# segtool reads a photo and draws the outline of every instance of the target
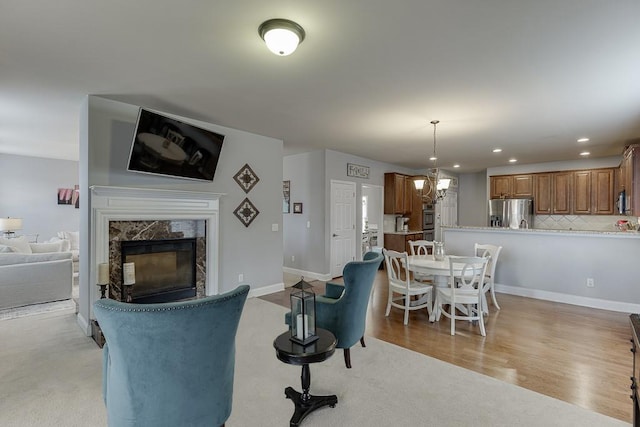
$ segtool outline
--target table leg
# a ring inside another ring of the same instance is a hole
[[[295,406],[295,410],[290,422],[290,427],[294,427],[299,426],[302,421],[308,414],[321,407],[326,406],[335,407],[338,401],[336,395],[320,396],[314,396],[309,393],[310,383],[310,370],[308,364],[302,365],[301,382],[303,392],[299,393],[291,387],[287,387],[285,390],[285,396],[293,401]]]

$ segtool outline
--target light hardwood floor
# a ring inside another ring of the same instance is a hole
[[[496,295],[502,310],[498,310],[489,302],[490,314],[486,323],[487,337],[482,337],[477,326],[463,320],[456,323],[456,336],[451,336],[449,320],[443,316],[439,322],[429,323],[426,310],[411,312],[408,326],[403,325],[403,311],[393,308],[389,317],[385,317],[387,294],[387,280],[385,271],[380,270],[376,278],[372,302],[368,314],[366,334],[435,358],[628,422],[632,422],[632,402],[630,398],[630,376],[632,372],[629,314],[594,309],[503,294]],[[289,307],[289,288],[260,298]],[[317,295],[324,292],[324,282],[311,282]],[[358,364],[357,356],[352,355],[352,364]]]

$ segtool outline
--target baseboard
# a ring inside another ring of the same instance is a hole
[[[284,283],[277,283],[277,284],[261,287],[256,289],[252,289],[249,291],[248,298],[260,297],[261,296],[266,295],[284,290]]]
[[[306,271],[291,268],[287,267],[283,267],[283,272],[294,275],[302,276],[306,279],[312,279],[322,281],[328,281],[332,279],[331,274],[324,274]]]
[[[636,313],[640,312],[640,304],[636,304],[614,301],[560,293],[535,289],[510,286],[496,283],[495,288],[496,292],[556,302],[581,306],[612,311],[630,313]]]
[[[76,315],[76,319],[77,323],[86,336],[92,336],[91,326],[89,322],[79,313]]]

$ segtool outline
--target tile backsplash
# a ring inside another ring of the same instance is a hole
[[[616,222],[621,219],[626,220],[634,224],[638,223],[637,217],[611,215],[534,215],[534,228],[539,229],[562,230],[602,231],[617,231]]]

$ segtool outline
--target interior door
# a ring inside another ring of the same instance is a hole
[[[331,201],[330,199],[331,210],[330,226],[331,234],[330,256],[331,262],[331,276],[335,278],[341,276],[344,265],[348,262],[355,260],[356,242],[356,184],[353,182],[337,181],[331,180]]]

